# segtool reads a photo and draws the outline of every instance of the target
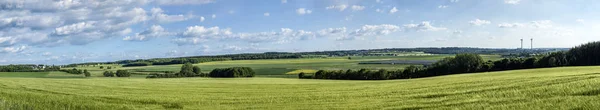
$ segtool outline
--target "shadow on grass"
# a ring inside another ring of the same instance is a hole
[[[600,89],[595,89],[597,90],[592,90],[580,92],[579,93],[571,94],[574,96],[596,96],[600,95]]]

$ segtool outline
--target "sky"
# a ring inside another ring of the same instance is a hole
[[[524,39],[524,46],[529,48],[532,38],[534,48],[572,47],[587,42],[600,40],[600,24],[598,20],[600,13],[600,1],[594,0],[0,0],[0,64],[62,64],[155,58],[264,52],[294,52],[361,49],[432,47],[520,48],[520,39]]]

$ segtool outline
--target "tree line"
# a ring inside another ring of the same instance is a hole
[[[251,68],[247,67],[240,67],[222,68],[218,68],[214,69],[209,73],[202,73],[201,69],[197,66],[193,66],[191,63],[187,63],[183,65],[178,73],[173,72],[155,73],[148,75],[147,78],[169,78],[190,77],[253,77],[255,73]]]
[[[403,70],[392,70],[392,71],[383,69],[379,70],[374,70],[362,69],[357,71],[349,70],[344,71],[342,70],[333,71],[329,70],[319,70],[311,76],[311,75],[304,73],[299,74],[299,78],[308,79],[306,78],[317,79],[336,79],[359,80],[373,80],[396,79],[403,79],[427,77],[444,75],[468,73],[481,72],[498,71],[535,68],[555,67],[566,66],[577,66],[600,65],[600,42],[590,42],[573,48],[567,51],[563,51],[553,52],[546,54],[534,56],[527,58],[507,58],[496,61],[485,61],[477,54],[465,53],[467,54],[458,54],[453,57],[448,57],[438,61],[434,64],[421,67],[422,66],[411,66],[407,67]]]
[[[252,69],[248,67],[232,67],[228,68],[216,68],[211,71],[208,76],[211,77],[252,77],[255,75],[255,71]]]
[[[125,70],[117,70],[116,72],[110,71],[105,71],[103,74],[104,77],[130,77],[131,75],[131,73],[129,71]]]
[[[56,71],[60,70],[60,68],[59,66],[49,65],[27,65],[23,64],[25,65],[6,65],[0,66],[0,72],[43,72],[52,71]]]
[[[58,71],[60,71],[72,74],[79,74],[77,75],[81,74],[84,74],[85,77],[90,77],[91,75],[91,73],[86,69],[83,70],[74,68],[72,69],[63,69]]]

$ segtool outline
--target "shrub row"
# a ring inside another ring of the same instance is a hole
[[[424,68],[413,66],[408,67],[403,70],[390,71],[386,70],[373,71],[364,69],[357,71],[350,70],[344,71],[331,71],[321,70],[317,72],[312,76],[305,76],[305,74],[299,75],[299,78],[328,79],[368,80],[397,79],[418,78],[454,74],[470,73],[477,72],[499,71],[519,69],[554,67],[567,66],[577,66],[600,65],[600,42],[593,42],[585,44],[573,48],[566,52],[562,51],[557,52],[553,52],[546,54],[534,56],[527,58],[507,58],[496,61],[485,61],[477,54],[458,54],[454,57],[448,57],[438,61],[435,63]]]
[[[114,76],[119,77],[129,77],[131,76],[131,72],[130,72],[126,70],[117,70],[116,73],[112,71],[105,71],[103,74],[103,76],[108,77],[116,77]]]
[[[210,72],[208,76],[211,77],[252,77],[256,74],[255,73],[251,68],[247,67],[232,67],[230,68],[218,68],[214,69]]]

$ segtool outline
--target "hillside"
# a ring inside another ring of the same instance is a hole
[[[600,66],[586,66],[584,67],[566,67],[465,74],[403,80],[367,81],[323,80],[316,80],[281,78],[236,78],[232,79],[204,78],[151,79],[137,78],[51,78],[5,77],[0,77],[0,108],[17,109],[163,109],[167,108],[200,109],[292,109],[296,108],[311,109],[586,109],[599,108],[600,81],[599,76]],[[40,75],[28,75],[37,77]]]

